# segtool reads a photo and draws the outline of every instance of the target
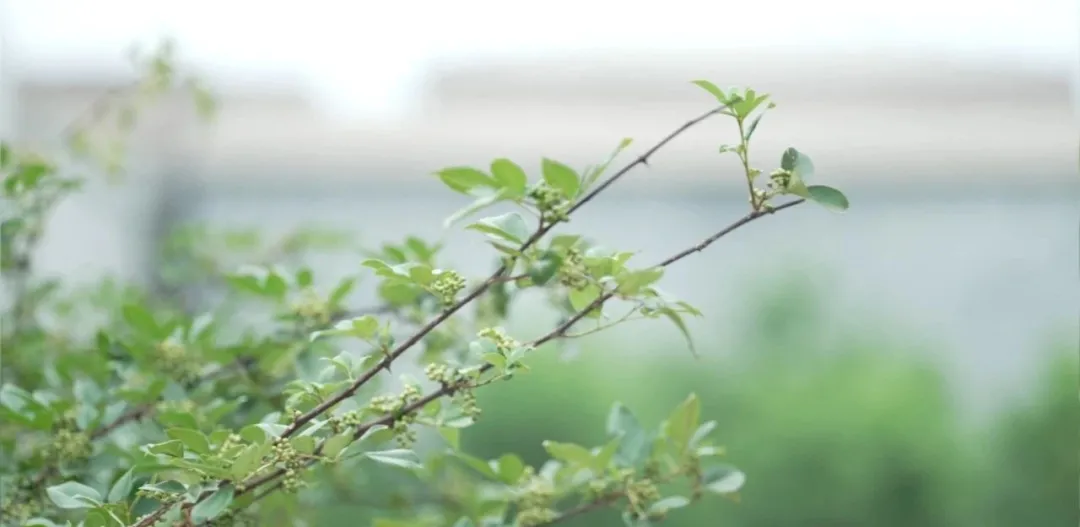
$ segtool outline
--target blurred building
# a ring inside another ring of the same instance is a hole
[[[953,63],[931,57],[889,56],[685,55],[572,57],[532,62],[433,64],[414,114],[398,122],[341,126],[315,112],[297,79],[269,79],[249,90],[225,90],[215,125],[200,125],[186,99],[169,100],[145,118],[132,151],[131,181],[121,188],[94,188],[63,207],[41,252],[46,270],[91,276],[105,270],[143,278],[154,263],[154,240],[172,224],[195,219],[261,226],[273,231],[308,222],[353,227],[369,242],[397,239],[409,233],[451,238],[450,261],[480,274],[492,263],[477,235],[441,231],[440,222],[465,201],[434,183],[432,171],[448,165],[485,165],[497,157],[510,157],[535,173],[542,155],[580,166],[603,159],[624,136],[635,139],[626,161],[711,105],[709,96],[688,82],[702,77],[723,85],[747,85],[772,94],[779,105],[760,125],[752,155],[766,172],[777,165],[781,150],[793,145],[813,156],[819,181],[845,189],[854,206],[845,217],[809,208],[750,227],[706,253],[689,260],[666,280],[669,290],[705,308],[710,319],[697,322],[698,332],[719,336],[728,333],[739,307],[732,304],[752,270],[826,270],[841,313],[870,312],[910,322],[913,331],[940,339],[957,353],[948,360],[974,400],[983,400],[1022,379],[1032,362],[1027,355],[1036,335],[1056,323],[1076,323],[1077,138],[1067,74],[1010,64]],[[716,147],[735,138],[732,122],[716,119],[688,132],[583,212],[573,226],[614,247],[639,250],[645,264],[695,242],[745,212],[744,186],[733,158],[718,156]],[[95,98],[124,79],[31,74],[17,79],[10,130],[27,143],[50,144],[65,125]],[[359,260],[346,256],[318,263],[331,272],[353,272]]]

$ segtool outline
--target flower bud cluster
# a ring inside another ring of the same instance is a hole
[[[466,286],[466,281],[458,272],[451,270],[441,270],[435,277],[430,286],[432,293],[436,295],[442,304],[449,305],[455,303],[457,296]]]
[[[518,483],[519,492],[517,500],[518,512],[516,518],[518,526],[525,527],[531,527],[548,523],[556,519],[559,514],[552,507],[555,496],[555,492],[551,483],[545,479],[537,476],[533,468],[527,465]]]
[[[530,189],[528,195],[535,203],[542,216],[547,222],[552,223],[563,222],[568,221],[571,204],[562,191],[542,182]]]
[[[584,258],[580,250],[576,248],[569,248],[563,260],[562,265],[559,270],[559,279],[561,284],[571,289],[579,290],[585,287],[589,282],[588,272],[584,264]]]
[[[408,383],[401,394],[393,396],[387,395],[376,396],[371,399],[368,406],[375,412],[394,416],[394,420],[391,426],[398,444],[403,448],[409,448],[416,440],[416,432],[410,426],[415,423],[416,417],[415,412],[404,412],[408,406],[420,400],[422,394],[418,387]]]

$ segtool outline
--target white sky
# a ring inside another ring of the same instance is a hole
[[[37,68],[61,67],[74,61],[122,65],[123,50],[136,39],[151,42],[164,33],[177,37],[183,56],[218,71],[260,71],[295,72],[305,76],[329,103],[353,114],[394,107],[425,60],[436,57],[488,54],[533,54],[569,49],[691,48],[695,49],[776,46],[799,50],[888,48],[893,49],[932,49],[935,53],[984,58],[1020,55],[1035,63],[1069,67],[1078,60],[1080,13],[1077,0],[644,0],[550,0],[526,2],[510,0],[261,0],[0,0],[0,33],[13,60]]]

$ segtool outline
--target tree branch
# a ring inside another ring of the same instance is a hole
[[[693,254],[701,251],[725,236],[746,225],[765,216],[802,204],[805,200],[799,199],[777,206],[770,210],[763,209],[751,212],[695,245],[664,260],[657,266],[667,267]],[[410,414],[420,410],[433,401],[452,394],[459,389],[456,385],[445,385],[405,407],[396,414],[384,416],[378,419],[357,427],[353,434],[353,440],[357,440],[376,425],[391,426],[399,415]],[[612,290],[600,296],[587,306],[543,336],[531,342],[529,346],[535,348],[553,340],[563,337],[569,329],[589,313],[617,294]],[[279,478],[285,473],[285,469],[278,469],[245,482],[241,491],[236,495],[242,495]],[[486,363],[478,372],[483,373],[491,370],[494,366]],[[321,443],[315,451],[315,455],[319,455],[323,449]]]
[[[382,369],[388,369],[392,362],[403,354],[458,311],[486,292],[490,287],[500,282],[509,269],[504,263],[487,279],[467,295],[447,308],[391,351],[377,364],[361,375],[347,388],[295,419],[281,437],[290,437],[311,421],[353,395],[379,373]],[[587,203],[639,165],[647,165],[649,158],[671,141],[692,127],[713,116],[725,112],[725,107],[721,106],[713,109],[683,124],[576,202],[568,211],[572,213]],[[556,223],[544,223],[518,248],[519,252],[523,252],[535,244],[554,227]]]

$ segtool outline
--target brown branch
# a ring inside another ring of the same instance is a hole
[[[751,212],[695,245],[672,256],[659,263],[657,267],[667,267],[693,254],[701,251],[725,236],[746,225],[765,216],[793,207],[805,202],[802,198],[777,206],[772,209],[763,209]],[[451,395],[460,388],[454,385],[445,384],[438,389],[401,409],[398,413],[386,416],[357,427],[353,435],[353,440],[357,440],[376,425],[391,426],[398,417],[418,411],[430,403],[445,396]],[[543,336],[529,343],[530,347],[535,348],[553,340],[563,337],[573,326],[590,312],[615,296],[616,292],[612,290],[601,295],[587,306]],[[245,482],[243,491],[236,493],[240,496],[265,484],[276,480],[285,473],[285,469],[278,469]],[[495,366],[489,363],[478,369],[481,374],[490,370]],[[322,452],[322,444],[315,451],[315,456]],[[308,466],[315,463],[309,460]]]
[[[290,437],[311,421],[353,395],[381,371],[390,368],[390,364],[458,311],[486,292],[490,287],[503,280],[504,274],[510,270],[505,262],[487,279],[464,297],[447,308],[395,348],[387,353],[383,360],[358,377],[352,384],[337,394],[295,419],[283,433],[281,437]],[[703,121],[724,111],[726,107],[717,107],[683,124],[576,202],[568,211],[572,213],[587,203],[639,165],[647,165],[649,158],[675,138],[689,129]],[[538,229],[518,248],[519,252],[523,252],[535,244],[554,227],[556,223],[541,223]]]

